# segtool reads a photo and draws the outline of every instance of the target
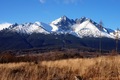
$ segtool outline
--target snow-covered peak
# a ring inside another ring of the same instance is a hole
[[[46,28],[47,26],[46,27],[44,23],[41,23],[41,22],[35,22],[35,23],[14,24],[9,27],[9,30],[14,31],[14,32],[18,32],[18,33],[26,33],[26,34],[32,34],[32,33],[44,33],[44,34],[49,34],[49,31],[47,31],[47,28]],[[44,29],[45,27],[46,29]],[[47,25],[47,24],[46,24]],[[49,29],[48,30],[49,30]]]
[[[61,17],[62,20],[67,20],[68,18],[68,17],[64,15],[64,16]]]
[[[104,28],[101,30],[95,25],[89,20],[91,19],[88,19],[86,20],[80,24],[77,24],[73,25],[73,29],[78,36],[81,37],[101,37],[99,36],[106,37],[110,37],[108,38],[112,37],[112,36],[108,34],[106,29]],[[106,30],[106,31],[105,32],[105,30]]]
[[[75,22],[73,19],[69,19],[68,17],[64,16],[61,17],[51,22],[50,24],[52,27],[53,29],[51,30],[55,32],[58,31],[60,32],[61,31],[64,32],[62,31],[67,31],[71,30],[71,26],[76,23]]]
[[[7,28],[13,24],[10,23],[4,23],[0,24],[0,30],[2,30],[6,28]]]
[[[62,21],[65,21],[70,18],[67,18],[69,17],[63,16],[51,22],[53,24],[57,24]]]

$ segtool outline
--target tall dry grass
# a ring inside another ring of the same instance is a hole
[[[16,63],[0,64],[0,80],[75,80],[75,76],[77,76],[81,77],[82,80],[120,80],[120,56],[107,56],[105,57],[92,58],[88,59],[89,58],[83,59],[68,59],[64,60],[50,61],[44,61],[36,63],[32,62],[18,63]]]

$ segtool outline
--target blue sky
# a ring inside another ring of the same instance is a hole
[[[42,22],[49,23],[54,20],[64,15],[65,15],[70,18],[74,19],[76,18],[80,18],[84,16],[90,18],[95,21],[98,22],[102,20],[104,26],[108,28],[116,29],[117,27],[120,28],[120,0],[0,0],[0,23],[8,22],[13,23],[17,22],[18,23],[33,22],[38,21]]]

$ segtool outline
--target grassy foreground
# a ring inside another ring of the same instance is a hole
[[[107,57],[103,57],[91,58],[92,59],[87,58],[79,59],[81,58],[75,59],[69,59],[61,60],[51,61],[33,62],[28,62],[12,63],[8,63],[0,64],[0,80],[76,80],[75,77],[77,76],[82,79],[79,80],[120,80],[120,56],[105,56]]]

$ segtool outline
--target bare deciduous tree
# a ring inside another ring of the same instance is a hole
[[[119,36],[118,31],[119,33],[119,28],[117,28],[117,31],[115,33],[116,45],[116,54],[118,50],[118,44]]]
[[[101,41],[102,37],[101,34],[103,22],[101,20],[99,24],[100,31],[100,35],[99,46],[99,51],[101,54],[102,44],[102,39]]]

